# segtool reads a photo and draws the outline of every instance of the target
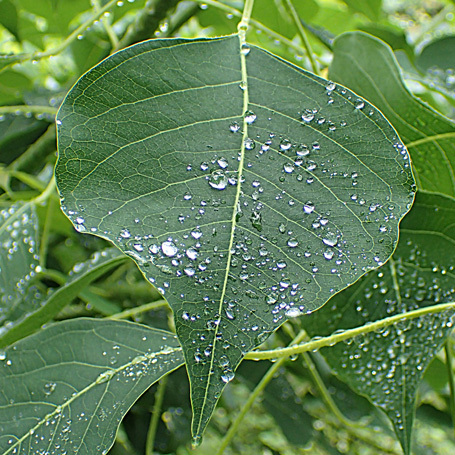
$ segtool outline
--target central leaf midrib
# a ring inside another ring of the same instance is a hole
[[[231,222],[231,231],[223,286],[219,300],[218,313],[219,314],[213,336],[213,346],[209,363],[208,378],[204,393],[204,397],[197,424],[197,431],[193,436],[199,436],[202,423],[207,401],[208,393],[211,383],[212,372],[216,350],[217,335],[221,321],[221,317],[224,298],[226,294],[226,290],[229,276],[236,223],[237,208],[239,203],[241,193],[243,170],[245,154],[245,141],[248,137],[248,123],[245,118],[245,114],[248,110],[249,103],[248,86],[246,63],[246,55],[240,51],[243,43],[240,35],[238,35],[239,41],[239,46],[238,50],[241,64],[242,85],[241,89],[243,93],[243,111],[241,114],[243,117],[243,131],[240,155],[240,159],[238,169],[238,180],[237,189],[233,206]]]

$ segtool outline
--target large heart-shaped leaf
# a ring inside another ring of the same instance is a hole
[[[400,69],[392,51],[383,41],[361,32],[354,32],[341,35],[334,41],[334,58],[330,68],[330,77],[348,86],[375,104],[387,117],[397,130],[410,152],[413,162],[418,186],[422,189],[455,197],[455,123],[437,112],[412,95],[407,89],[401,77]]]
[[[303,320],[311,335],[328,335],[336,331],[356,327],[391,316],[431,305],[454,301],[455,294],[453,258],[455,254],[455,203],[450,198],[436,195],[418,193],[413,209],[402,223],[400,231],[400,242],[391,260],[377,271],[371,272],[356,283],[336,296],[323,309]],[[326,359],[337,374],[356,391],[366,396],[389,416],[406,454],[410,453],[411,435],[417,389],[425,370],[453,328],[453,310],[444,313],[430,314],[411,320],[404,319],[395,325],[351,339],[322,351]]]
[[[57,116],[59,152],[56,174],[64,211],[79,230],[107,238],[135,259],[145,276],[165,294],[174,311],[177,333],[185,354],[191,385],[194,437],[199,438],[225,385],[234,377],[234,371],[245,354],[261,343],[288,318],[314,311],[323,305],[330,297],[388,259],[396,244],[399,222],[413,200],[412,179],[407,153],[390,124],[375,108],[346,89],[319,78],[256,47],[241,47],[237,35],[211,40],[151,40],[129,48],[106,59],[81,78],[68,95]]]
[[[81,318],[55,324],[31,336],[0,352],[0,453],[4,455],[57,454],[72,453],[80,455],[106,454],[114,441],[118,426],[129,408],[150,385],[183,363],[182,351],[175,336],[170,333],[123,321],[111,321]]]

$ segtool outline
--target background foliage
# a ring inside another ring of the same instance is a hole
[[[444,454],[454,450],[453,427],[454,402],[452,350],[455,220],[455,4],[447,0],[398,1],[310,0],[256,0],[247,40],[299,66],[347,87],[385,115],[410,153],[418,192],[415,204],[400,226],[400,242],[391,260],[340,293],[312,315],[289,320],[268,339],[263,349],[285,348],[299,332],[303,348],[265,352],[260,362],[252,361],[256,354],[248,354],[223,392],[200,446],[191,453],[256,453],[271,454],[401,453]],[[170,333],[176,330],[170,309],[158,290],[145,280],[134,262],[100,238],[82,234],[86,228],[74,213],[73,224],[62,214],[53,177],[56,155],[55,115],[67,92],[82,74],[113,52],[146,39],[174,37],[190,38],[211,37],[236,33],[243,1],[107,0],[0,0],[0,384],[0,453],[109,453],[113,454],[190,453],[191,438],[190,392],[180,347]],[[148,386],[172,370],[170,374],[136,400]]]

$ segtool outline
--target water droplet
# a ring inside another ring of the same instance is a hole
[[[299,242],[294,238],[290,238],[287,243],[288,246],[292,248],[294,248],[298,246]]]
[[[162,243],[161,248],[164,254],[169,257],[172,257],[176,255],[178,251],[178,249],[175,244],[171,241],[166,241]]]
[[[314,211],[315,207],[313,203],[309,201],[303,206],[303,210],[306,214],[310,214]]]
[[[279,145],[280,151],[286,151],[290,149],[292,145],[292,143],[287,139],[283,139],[280,143],[280,147]]]
[[[333,247],[337,245],[338,241],[338,236],[334,233],[330,231],[328,232],[326,232],[323,239],[323,243],[328,246]]]
[[[253,124],[257,117],[255,113],[251,111],[247,111],[245,114],[245,120],[247,124]]]
[[[326,90],[328,91],[332,91],[336,89],[336,84],[334,82],[330,81],[329,80],[326,86]]]
[[[285,315],[290,318],[297,317],[301,315],[302,314],[301,310],[300,310],[296,307],[292,307],[285,311]]]
[[[246,43],[242,43],[241,48],[241,54],[245,56],[249,54],[251,50],[248,44]]]
[[[235,375],[235,373],[231,370],[225,370],[221,376],[221,380],[225,383],[228,383],[234,379]]]
[[[355,109],[360,110],[364,108],[365,106],[365,105],[364,101],[360,99],[356,99],[355,104]]]
[[[285,165],[284,163],[283,170],[287,173],[292,173],[294,170],[295,169],[293,164],[291,163],[286,163]]]
[[[186,253],[187,257],[191,260],[195,260],[198,256],[198,252],[193,248],[188,248],[186,251]]]
[[[217,170],[213,172],[212,173],[208,182],[211,187],[218,190],[223,190],[227,187],[228,183],[228,179],[225,174],[222,170]]]
[[[229,128],[231,132],[235,133],[239,131],[240,129],[240,125],[236,122],[234,122],[230,124]]]
[[[253,150],[255,147],[255,141],[250,138],[246,138],[244,141],[244,145],[247,150]]]
[[[308,123],[312,121],[313,120],[315,116],[312,110],[308,109],[305,109],[304,113],[301,116],[301,117],[303,121]]]

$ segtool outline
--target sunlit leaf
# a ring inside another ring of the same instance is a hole
[[[408,148],[413,160],[416,179],[419,187],[425,190],[445,194],[455,198],[455,124],[416,98],[406,89],[401,76],[399,67],[392,51],[386,44],[378,39],[361,32],[354,32],[341,35],[336,39],[334,47],[334,59],[330,68],[330,77],[348,86],[375,104],[393,125]]]
[[[412,210],[401,224],[399,245],[391,260],[377,271],[369,273],[355,284],[333,298],[324,308],[303,320],[311,335],[325,336],[338,330],[356,327],[397,314],[436,304],[454,301],[455,293],[454,284],[455,272],[453,262],[455,251],[455,203],[449,197],[419,193]],[[425,370],[452,330],[453,322],[453,312],[445,312],[403,321],[375,332],[363,335],[323,350],[323,354],[336,373],[357,392],[368,397],[375,405],[384,410],[393,423],[396,432],[406,454],[410,453],[411,435],[417,389]]]
[[[118,426],[126,412],[145,390],[164,375],[183,364],[183,356],[176,337],[170,333],[127,322],[90,319],[76,319],[58,323],[18,342],[0,353],[0,454],[5,455],[29,455],[33,453],[74,453],[80,455],[106,454],[114,441]]]
[[[206,426],[219,396],[246,352],[263,342],[269,334],[289,318],[319,309],[333,294],[357,280],[363,273],[384,263],[395,248],[399,221],[414,199],[408,158],[393,128],[375,108],[345,88],[323,80],[254,46],[240,50],[238,36],[209,40],[150,40],[113,55],[82,77],[68,95],[57,116],[59,152],[56,174],[64,211],[81,232],[93,233],[110,240],[137,262],[144,275],[164,293],[174,311],[177,334],[182,345],[191,382],[194,413],[193,433],[197,440]],[[248,82],[242,84],[242,57]]]

